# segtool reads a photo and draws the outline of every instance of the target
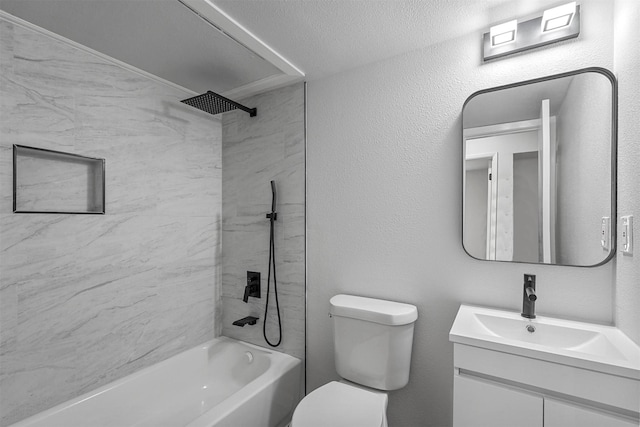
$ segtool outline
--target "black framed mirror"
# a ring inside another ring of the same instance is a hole
[[[466,100],[462,110],[463,145],[463,247],[470,256],[483,260],[578,266],[596,266],[608,262],[615,254],[616,216],[617,83],[614,75],[606,69],[593,67],[483,90],[474,93]]]

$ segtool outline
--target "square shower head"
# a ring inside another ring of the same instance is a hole
[[[219,114],[237,109],[240,109],[249,113],[252,118],[257,115],[257,108],[248,108],[229,99],[211,91],[208,92],[180,101],[186,104],[199,109],[213,115]]]

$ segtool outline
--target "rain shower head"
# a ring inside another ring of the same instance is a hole
[[[215,115],[230,111],[237,109],[240,109],[249,113],[252,118],[257,115],[257,108],[249,108],[211,91],[207,91],[206,93],[183,100],[181,102],[206,112],[210,114]]]

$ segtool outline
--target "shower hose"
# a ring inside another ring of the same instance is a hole
[[[275,201],[276,197],[275,182],[271,180],[272,192],[272,212],[266,216],[270,219],[270,232],[269,255],[269,260],[266,298],[265,311],[263,325],[263,333],[265,340],[271,347],[275,347],[279,346],[282,340],[282,329],[280,312],[278,298],[276,272],[275,249],[275,237],[274,228],[277,215],[275,211]],[[273,282],[274,292],[278,322],[279,337],[277,343],[272,343],[267,336],[266,327],[269,304],[270,287],[272,267],[273,267]]]

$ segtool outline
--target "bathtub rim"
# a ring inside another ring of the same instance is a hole
[[[179,352],[165,359],[94,389],[25,418],[7,426],[8,427],[30,427],[44,421],[48,418],[64,410],[80,404],[85,401],[94,398],[115,388],[161,368],[173,362],[179,357],[198,350],[205,351],[216,343],[231,343],[243,345],[254,351],[263,352],[270,360],[270,366],[265,372],[249,382],[242,388],[233,393],[201,415],[201,417],[214,410],[218,406],[222,405],[243,389],[252,385],[257,382],[262,382],[260,389],[264,389],[268,384],[264,377],[274,378],[274,372],[277,371],[280,375],[303,364],[301,360],[288,354],[263,347],[248,342],[225,336],[220,336]],[[186,425],[192,425],[198,418],[189,421]]]

